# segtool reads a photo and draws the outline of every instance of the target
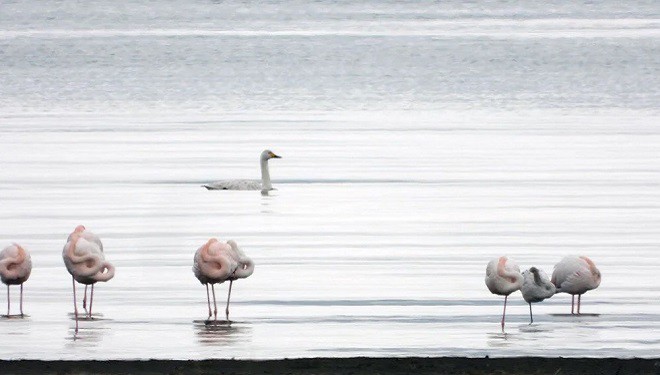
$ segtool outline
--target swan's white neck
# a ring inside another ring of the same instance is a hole
[[[260,159],[262,186],[262,191],[264,190],[269,191],[267,190],[272,190],[272,186],[269,172],[268,163],[268,159],[262,159],[261,161]]]

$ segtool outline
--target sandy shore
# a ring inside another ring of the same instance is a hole
[[[192,361],[163,360],[127,361],[48,361],[30,360],[0,361],[0,374],[6,374],[141,374],[335,374],[495,374],[619,374],[660,374],[660,359],[570,358],[546,358],[526,357],[490,359],[486,358],[359,358],[321,358],[270,360],[261,361],[245,360],[214,360]]]

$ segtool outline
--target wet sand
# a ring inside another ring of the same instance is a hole
[[[164,360],[126,361],[42,361],[34,360],[0,361],[1,374],[145,374],[330,374],[475,374],[619,374],[660,374],[660,358],[652,359],[582,358],[551,358],[529,357],[503,358],[469,358],[449,357],[427,358],[418,357],[400,358],[378,358],[357,357],[353,358],[318,358],[267,360],[213,360],[191,361]]]

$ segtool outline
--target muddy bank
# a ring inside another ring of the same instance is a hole
[[[141,375],[162,374],[354,374],[467,374],[475,375],[484,374],[613,374],[621,375],[630,374],[660,374],[660,359],[570,358],[545,358],[527,357],[490,359],[486,358],[360,358],[316,358],[255,361],[249,360],[214,360],[192,361],[162,360],[128,361],[46,361],[31,360],[0,361],[0,374],[42,375],[51,374],[63,375],[74,374],[137,374]]]

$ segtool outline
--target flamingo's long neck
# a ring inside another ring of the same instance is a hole
[[[268,165],[268,159],[261,159],[260,162],[261,172],[262,186],[262,190],[272,190],[271,180],[270,177]]]

